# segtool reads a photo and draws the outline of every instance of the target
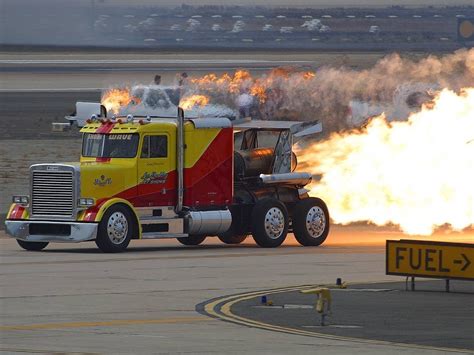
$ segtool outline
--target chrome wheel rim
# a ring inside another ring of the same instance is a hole
[[[125,240],[128,233],[128,222],[126,216],[121,212],[115,212],[108,218],[107,229],[107,233],[110,240],[113,244],[121,244]]]
[[[282,234],[284,230],[285,224],[285,218],[282,210],[276,207],[273,207],[266,212],[265,219],[265,230],[268,236],[272,239],[278,239]]]
[[[306,227],[309,234],[312,238],[319,238],[323,233],[325,229],[326,225],[326,218],[323,210],[318,206],[313,206],[308,212],[306,218]]]

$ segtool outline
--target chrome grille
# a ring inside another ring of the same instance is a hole
[[[37,170],[32,172],[32,191],[31,208],[32,216],[49,216],[72,217],[74,209],[74,177],[72,171],[53,171]]]

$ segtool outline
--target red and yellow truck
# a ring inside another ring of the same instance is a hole
[[[180,110],[177,118],[127,116],[110,118],[93,116],[81,130],[84,135],[80,162],[67,163],[38,164],[30,166],[30,194],[26,196],[14,196],[5,224],[7,233],[17,240],[20,246],[28,250],[41,250],[50,242],[80,242],[94,240],[103,252],[118,252],[124,250],[132,239],[176,238],[184,245],[199,245],[207,236],[216,236],[225,243],[234,244],[241,243],[250,233],[260,247],[275,247],[281,245],[289,232],[293,232],[296,238],[302,245],[315,246],[323,243],[329,232],[329,213],[323,201],[309,196],[304,188],[312,179],[310,173],[294,172],[296,159],[292,151],[293,137],[321,131],[320,124],[308,124],[280,121],[255,121],[249,120],[231,121],[226,118],[184,118],[184,111]]]

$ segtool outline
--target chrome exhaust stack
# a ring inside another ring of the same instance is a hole
[[[267,185],[280,184],[286,184],[299,186],[304,187],[312,181],[312,174],[305,172],[291,172],[293,173],[275,174],[260,174],[259,178],[263,184]]]
[[[176,210],[176,214],[180,213],[183,209],[184,187],[184,110],[180,107],[178,108],[177,127],[177,177],[178,191]]]

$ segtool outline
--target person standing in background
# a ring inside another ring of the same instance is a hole
[[[161,75],[155,75],[154,80],[154,84],[156,85],[160,85],[161,83]]]

